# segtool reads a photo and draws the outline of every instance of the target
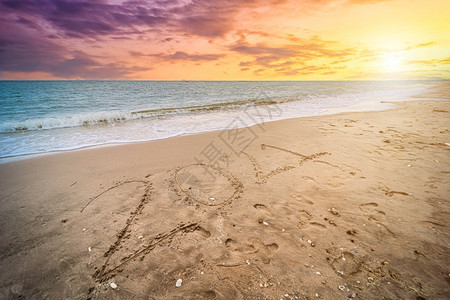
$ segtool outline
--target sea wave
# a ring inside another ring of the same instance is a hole
[[[35,119],[30,119],[23,121],[7,121],[1,124],[0,125],[0,132],[5,133],[29,131],[74,127],[95,125],[102,124],[108,124],[129,119],[131,115],[129,113],[113,112],[93,112],[70,116],[51,117]]]
[[[266,99],[252,99],[239,101],[214,104],[166,108],[142,110],[138,110],[129,112],[108,111],[102,112],[92,112],[74,115],[66,115],[36,119],[30,119],[23,121],[6,121],[0,125],[0,133],[6,133],[30,131],[64,128],[99,125],[113,124],[126,121],[147,118],[154,118],[185,114],[192,114],[223,110],[232,110],[241,109],[245,106],[257,106],[278,104],[295,101],[296,99],[289,98],[280,100]]]

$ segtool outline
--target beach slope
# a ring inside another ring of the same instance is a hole
[[[225,299],[343,299],[349,297],[368,299],[448,299],[450,295],[449,253],[450,149],[450,101],[415,101],[397,104],[397,109],[378,112],[363,112],[287,120],[261,124],[250,128],[179,137],[165,140],[59,153],[0,165],[0,299]],[[449,85],[440,87],[439,98],[450,98]]]

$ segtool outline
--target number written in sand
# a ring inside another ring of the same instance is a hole
[[[210,165],[202,164],[193,164],[178,169],[174,175],[177,188],[187,197],[192,200],[203,205],[210,206],[217,206],[226,204],[238,197],[243,187],[242,183],[234,177],[231,173],[227,172],[222,169],[214,167]]]

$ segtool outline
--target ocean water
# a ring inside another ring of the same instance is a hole
[[[396,101],[409,100],[412,95],[422,93],[440,82],[434,81],[293,81],[234,82],[208,81],[0,81],[0,158],[74,149],[99,145],[155,140],[181,135],[224,129],[237,124],[234,120],[239,119],[239,126],[248,126],[260,123],[290,118],[321,115],[346,111],[379,110],[389,108],[391,104],[384,104],[380,101]]]

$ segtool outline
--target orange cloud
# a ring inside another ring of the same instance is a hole
[[[102,79],[246,79],[343,79],[375,73],[380,69],[380,58],[387,53],[395,53],[402,57],[404,72],[430,74],[417,67],[432,67],[444,77],[448,77],[448,53],[449,43],[445,33],[450,31],[450,23],[445,13],[450,9],[449,2],[444,0],[429,0],[427,7],[419,0],[378,1],[372,0],[269,0],[265,1],[249,0],[175,0],[155,1],[133,0],[22,0],[0,0],[0,78],[7,79],[13,75],[25,78]]]

